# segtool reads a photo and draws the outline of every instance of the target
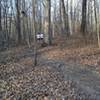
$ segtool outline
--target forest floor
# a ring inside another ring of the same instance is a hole
[[[35,97],[39,97],[58,96],[57,98],[61,97],[60,96],[68,98],[70,100],[96,100],[100,100],[100,51],[97,47],[96,45],[89,45],[85,46],[81,41],[77,39],[77,40],[64,41],[60,43],[60,42],[54,45],[49,47],[41,48],[38,51],[38,64],[35,68],[33,65],[34,55],[33,51],[33,47],[31,48],[26,47],[28,46],[22,46],[15,48],[10,49],[6,51],[0,52],[0,100],[14,100],[15,97],[16,99],[17,100],[31,100]]]

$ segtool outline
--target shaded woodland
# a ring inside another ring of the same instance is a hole
[[[92,43],[97,43],[100,48],[100,38],[99,40],[100,34],[99,35],[100,31],[100,4],[99,0],[75,0],[77,1],[71,0],[54,0],[56,1],[48,0],[38,0],[34,1],[30,0],[26,1],[28,0],[1,0],[0,3],[0,48],[10,48],[10,47],[15,45],[26,44],[30,47],[34,40],[34,35],[38,32],[43,32],[44,34],[44,41],[49,45],[51,45],[53,40],[59,37],[65,37],[67,39],[74,35],[75,37],[81,36],[84,41],[87,42],[89,41],[87,40],[91,40]]]
[[[100,0],[0,0],[0,100],[100,100]]]

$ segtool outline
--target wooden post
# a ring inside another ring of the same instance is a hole
[[[32,0],[33,12],[33,26],[34,38],[34,66],[38,65],[37,64],[37,44],[36,33],[35,28],[36,30],[35,19],[35,0]]]

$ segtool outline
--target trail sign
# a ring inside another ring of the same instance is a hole
[[[39,33],[36,34],[37,40],[43,40],[44,36],[44,34],[42,33],[37,32]]]

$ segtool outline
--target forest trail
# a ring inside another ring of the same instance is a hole
[[[96,70],[91,66],[85,66],[78,64],[67,63],[66,65],[65,63],[64,74],[66,79],[70,79],[76,81],[77,83],[78,81],[80,85],[85,86],[85,90],[86,89],[92,92],[92,89],[99,97],[100,95],[100,74],[98,74]]]
[[[0,100],[96,100],[100,100],[100,16],[100,0],[0,0]],[[51,96],[49,99],[44,97],[49,97],[47,96]],[[57,99],[56,96],[60,96]],[[41,98],[42,95],[42,99]]]
[[[51,66],[55,66],[53,67],[58,66],[63,70],[59,70],[63,73],[64,77],[64,79],[67,80],[73,80],[73,81],[78,83],[80,87],[81,86],[85,91],[89,91],[87,92],[95,94],[99,99],[98,100],[100,99],[100,73],[93,67],[95,66],[85,65],[73,63],[70,63],[59,60],[50,59],[46,60],[48,59],[45,59],[41,62],[45,61],[44,63],[46,64],[47,62],[47,66],[49,64]]]
[[[98,100],[100,99],[100,74],[98,70],[93,66],[87,65],[78,64],[74,62],[72,63],[73,62],[69,63],[66,60],[66,62],[63,60],[59,60],[54,58],[54,59],[47,58],[47,57],[42,51],[41,49],[38,53],[38,65],[41,66],[52,66],[52,68],[58,68],[56,69],[60,71],[60,74],[61,72],[64,76],[64,79],[67,80],[72,80],[76,82],[84,89],[90,93],[95,94],[99,99],[96,100]],[[14,49],[3,52],[0,53],[0,65],[1,69],[0,73],[1,75],[1,79],[5,79],[6,80],[10,76],[15,77],[17,74],[19,78],[20,76],[25,75],[26,75],[32,71],[33,69],[33,57],[34,59],[33,49],[30,49],[26,47],[22,47],[24,48]],[[13,68],[14,72],[9,72],[9,75],[4,75],[4,72],[6,72],[6,70],[12,70]],[[44,54],[41,54],[42,53]]]

